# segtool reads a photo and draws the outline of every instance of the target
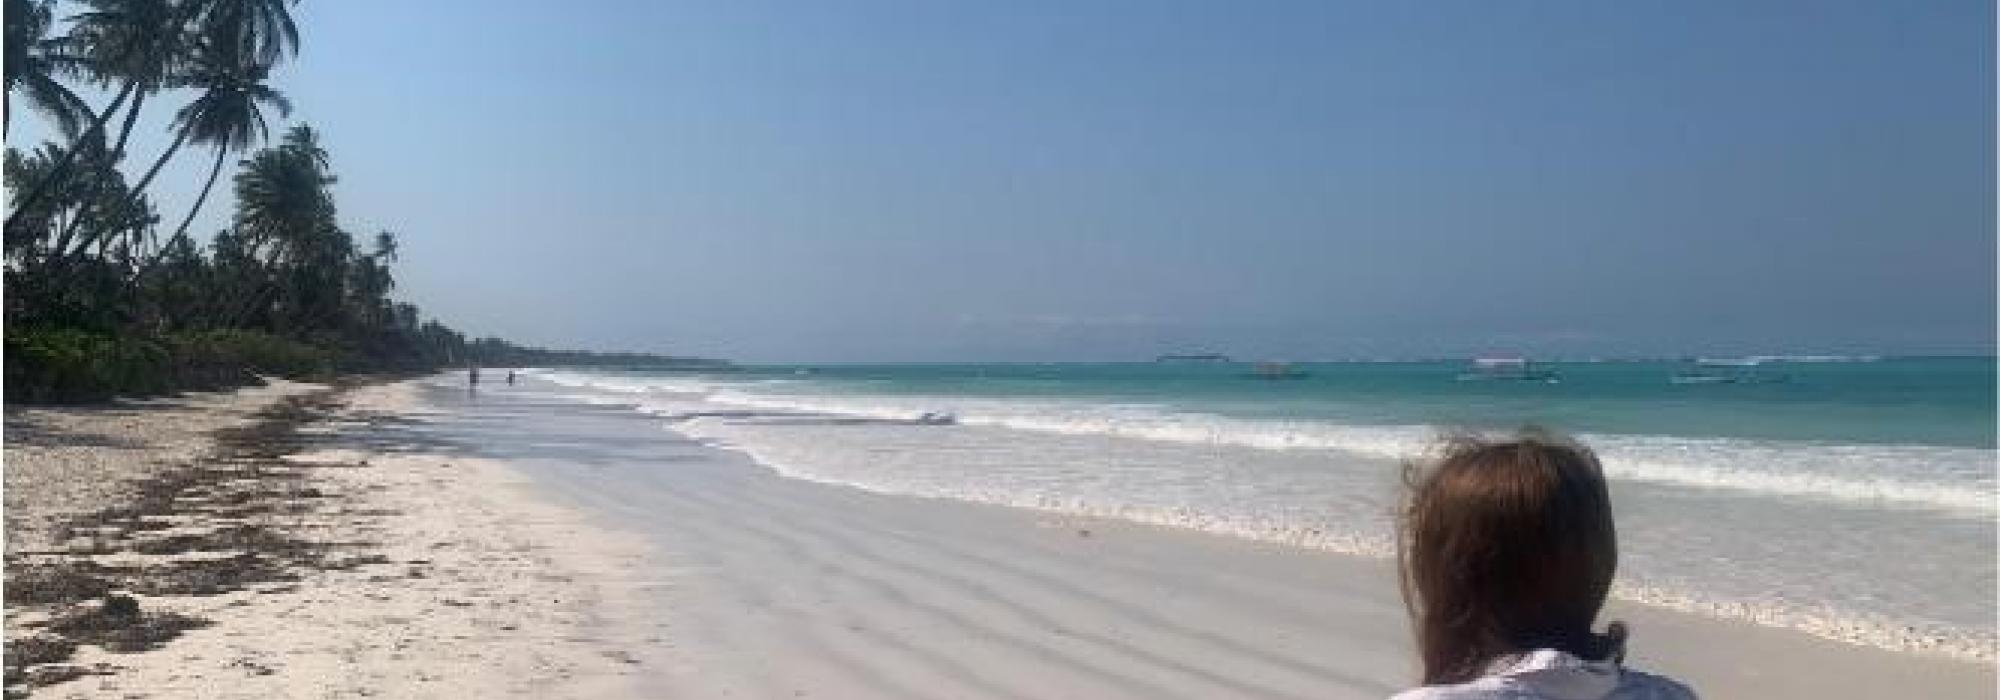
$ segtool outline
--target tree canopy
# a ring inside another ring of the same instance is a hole
[[[11,125],[16,98],[49,121],[64,140],[6,150],[4,167],[10,198],[4,231],[8,396],[33,400],[61,400],[229,381],[249,374],[420,369],[488,359],[593,361],[614,357],[524,348],[491,338],[469,345],[464,336],[393,297],[399,235],[388,231],[355,233],[340,222],[333,192],[335,160],[310,124],[281,125],[292,105],[270,79],[302,46],[289,0],[6,0],[6,119]],[[212,160],[199,195],[166,219],[148,189],[188,144],[210,150]],[[127,145],[143,108],[179,99],[171,115],[169,145],[151,159],[135,158]],[[200,244],[187,231],[224,170],[231,167],[235,209],[227,225]],[[81,86],[111,96],[103,109],[93,109],[77,92]],[[624,361],[644,364],[646,355],[619,356]]]

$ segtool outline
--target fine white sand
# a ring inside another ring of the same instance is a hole
[[[647,534],[660,550],[662,583],[632,614],[667,624],[666,644],[636,650],[649,670],[645,690],[659,698],[1380,698],[1404,687],[1415,674],[1405,621],[1389,563],[1126,522],[1071,517],[952,501],[894,496],[786,479],[744,458],[661,431],[659,420],[613,409],[519,408],[489,399],[453,408],[482,417],[465,430],[564,499],[605,516],[607,525]],[[1987,665],[1852,646],[1799,633],[1645,607],[1618,604],[1608,613],[1634,627],[1631,664],[1681,678],[1710,698],[1991,697],[1995,674]]]
[[[161,648],[139,653],[109,653],[96,646],[81,646],[69,663],[99,673],[35,689],[30,697],[87,698],[348,698],[627,697],[635,664],[624,650],[647,643],[638,629],[606,621],[604,611],[619,604],[616,576],[642,561],[637,541],[585,528],[571,510],[549,505],[499,463],[379,440],[287,458],[313,467],[311,484],[340,505],[330,511],[285,516],[284,531],[343,547],[352,568],[304,571],[298,581],[259,583],[246,590],[208,596],[138,596],[142,609],[190,615],[213,623],[169,641]],[[119,449],[137,462],[120,473],[138,474],[154,460],[199,458],[201,438],[155,415],[166,410],[186,428],[215,428],[220,412],[239,417],[279,395],[308,389],[287,386],[173,402],[171,407],[39,411],[19,425],[40,427],[44,441],[72,443],[56,452],[69,459],[83,453],[100,462],[118,460],[76,436],[100,433],[104,414],[155,426],[144,435],[130,434]],[[16,476],[42,469],[41,454],[12,441],[22,433],[10,417],[7,502],[52,503],[44,481]],[[342,422],[358,427],[366,417],[406,411],[407,386],[369,387],[352,394]],[[37,513],[49,518],[115,503],[115,488]],[[32,632],[43,611],[10,611],[9,637]],[[97,558],[103,564],[147,556],[124,553]]]

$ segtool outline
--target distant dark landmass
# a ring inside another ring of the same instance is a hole
[[[668,369],[714,371],[736,369],[735,365],[728,361],[719,359],[630,352],[602,352],[571,350],[557,350],[519,345],[497,338],[481,338],[468,343],[466,360],[488,366],[579,366],[648,369]]]
[[[1160,363],[1225,363],[1233,361],[1226,355],[1215,353],[1194,353],[1192,354],[1166,354],[1158,356],[1154,361]]]

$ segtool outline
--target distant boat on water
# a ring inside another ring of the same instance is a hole
[[[1754,367],[1764,363],[1767,358],[1759,357],[1743,357],[1741,358],[1698,358],[1695,364],[1706,367]]]
[[[1669,379],[1670,384],[1683,385],[1716,384],[1723,384],[1738,383],[1735,378],[1727,374],[1704,372],[1682,372],[1674,375]]]
[[[1683,385],[1736,384],[1765,384],[1790,382],[1789,375],[1754,370],[1763,362],[1757,358],[1745,358],[1752,361],[1741,361],[1719,362],[1707,360],[1697,360],[1695,368],[1678,372],[1668,379],[1671,384]]]
[[[1742,357],[1698,358],[1695,362],[1704,366],[1747,367],[1779,363],[1813,364],[1836,363],[1865,363],[1881,361],[1882,357],[1874,355],[1755,355]]]
[[[1194,353],[1192,354],[1165,354],[1156,356],[1155,363],[1228,363],[1232,361],[1227,355],[1216,353]]]
[[[1561,379],[1557,373],[1537,367],[1524,358],[1516,357],[1486,357],[1474,359],[1470,370],[1456,376],[1457,381],[1519,381],[1549,383],[1559,383]]]
[[[1249,376],[1257,379],[1272,380],[1301,379],[1311,376],[1306,372],[1298,369],[1289,363],[1271,361],[1273,362],[1260,362],[1255,365],[1252,372]]]

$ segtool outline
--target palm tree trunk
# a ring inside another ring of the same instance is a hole
[[[128,81],[110,105],[102,112],[93,117],[91,125],[71,143],[46,177],[34,184],[16,204],[5,220],[4,225],[8,230],[13,228],[21,214],[48,195],[54,184],[66,178],[83,146],[92,138],[100,136],[109,117],[136,91],[137,81]]]
[[[129,136],[133,130],[139,113],[147,95],[147,90],[138,90],[134,95],[132,103],[128,110],[119,135],[111,152],[110,163],[114,165],[122,161]]]
[[[141,203],[143,190],[155,178],[166,163],[185,142],[189,135],[189,130],[184,128],[178,134],[170,146],[154,163],[142,178],[133,188],[123,204],[126,209]],[[108,231],[96,231],[82,239],[77,250],[77,255],[81,255],[95,238],[105,235]]]
[[[202,207],[214,184],[224,163],[228,149],[217,143],[215,159],[209,175],[197,198],[184,219],[178,226],[169,242],[184,236],[193,219]]]
[[[138,183],[134,185],[128,196],[128,202],[136,203],[142,195],[144,190],[157,175],[161,169],[171,158],[185,142],[189,135],[190,129],[182,128],[175,139],[148,170]]]
[[[68,248],[69,241],[76,229],[79,221],[83,218],[84,211],[78,211],[71,215],[70,220],[62,226],[56,239],[47,252],[43,261],[45,265],[52,264],[65,257],[64,253]]]
[[[177,241],[185,236],[188,228],[205,201],[218,177],[219,173],[228,152],[226,148],[218,146],[215,159],[210,173],[196,200],[183,220],[164,245],[160,246],[142,267],[134,279],[135,285],[163,259],[167,252]]]

